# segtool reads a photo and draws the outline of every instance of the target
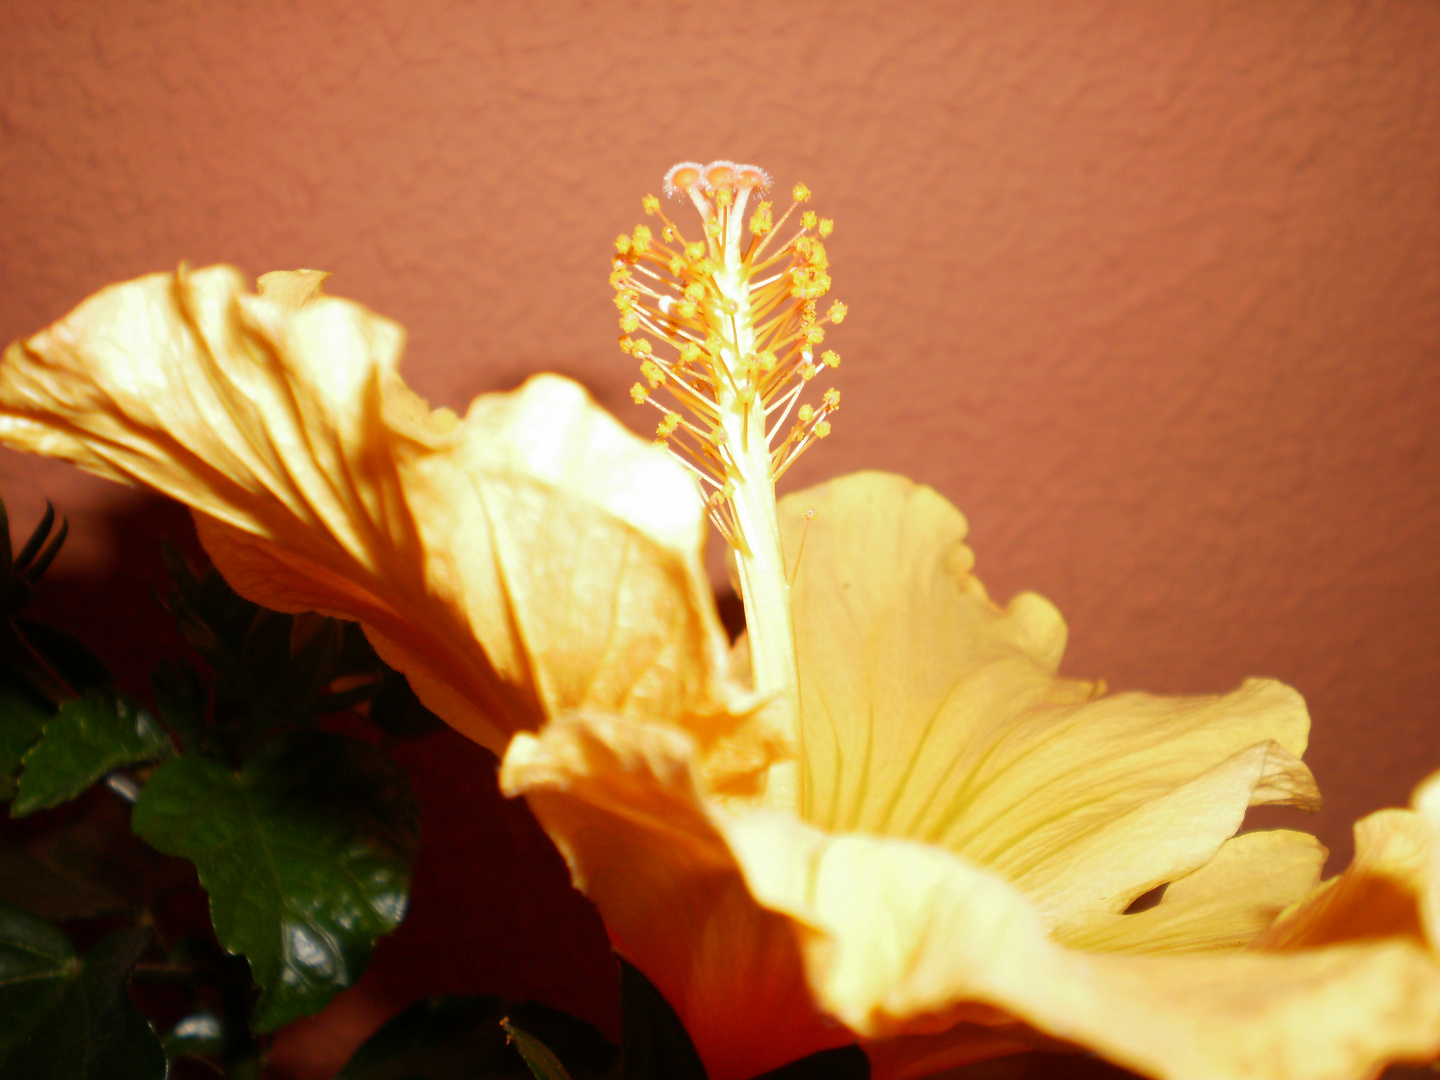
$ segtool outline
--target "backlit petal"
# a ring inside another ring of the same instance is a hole
[[[1248,805],[1272,802],[1314,806],[1319,796],[1302,762],[1309,720],[1298,694],[1274,682],[1252,681],[1228,696],[1172,699],[1132,693],[1101,698],[1102,688],[1055,675],[1065,642],[1065,626],[1051,604],[1025,593],[1003,609],[992,604],[973,575],[962,515],[934,491],[894,475],[862,472],[784,498],[780,507],[787,548],[799,558],[793,596],[802,688],[807,818],[820,826],[923,840],[962,854],[1019,885],[1057,925],[1091,909],[1119,914],[1140,893],[1195,871],[1238,829]]]
[[[103,290],[50,329],[7,348],[0,374],[0,443],[71,460],[108,478],[143,484],[193,507],[202,540],[233,586],[253,600],[283,610],[313,609],[363,622],[381,654],[408,674],[423,700],[450,722],[499,753],[512,732],[573,708],[596,707],[639,716],[704,719],[727,731],[726,645],[699,561],[704,524],[699,500],[685,472],[601,411],[577,385],[553,376],[534,379],[518,392],[478,398],[463,422],[445,410],[433,412],[402,383],[396,371],[404,336],[399,327],[351,302],[321,296],[314,272],[266,275],[256,297],[234,269],[154,275]]]

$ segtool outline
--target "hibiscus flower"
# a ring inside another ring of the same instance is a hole
[[[1120,693],[1057,675],[1066,628],[1050,604],[1028,593],[998,608],[975,579],[962,516],[935,492],[892,475],[860,473],[775,502],[774,479],[828,430],[839,394],[801,403],[814,376],[840,359],[818,347],[845,307],[818,308],[827,289],[826,222],[794,207],[777,221],[761,201],[742,236],[746,200],[769,184],[760,170],[725,162],[677,167],[667,179],[702,212],[694,240],[666,217],[617,243],[616,285],[627,350],[643,364],[637,401],[665,391],[657,448],[630,434],[572,383],[549,375],[473,402],[464,418],[426,406],[398,378],[401,329],[355,304],[323,295],[318,272],[266,274],[257,294],[229,267],[155,275],[105,289],[48,330],[8,348],[0,365],[0,441],[188,502],[205,548],[237,591],[272,608],[353,618],[435,712],[501,756],[503,789],[528,801],[604,918],[616,948],[649,976],[683,1018],[714,1080],[739,1080],[825,1047],[863,1039],[878,1077],[917,1077],[1044,1038],[1082,1045],[1139,1071],[1163,1077],[1363,1077],[1388,1060],[1425,1060],[1440,1052],[1440,778],[1421,789],[1411,810],[1384,811],[1357,825],[1357,860],[1343,876],[1317,886],[1323,851],[1310,836],[1286,830],[1237,834],[1250,804],[1315,805],[1314,781],[1301,761],[1309,722],[1298,694],[1258,680],[1224,696],[1180,700]],[[701,565],[707,514],[734,549],[749,629],[732,656]]]

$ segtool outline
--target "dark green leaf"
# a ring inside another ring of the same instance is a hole
[[[307,731],[265,744],[238,774],[211,760],[187,756],[168,760],[150,777],[135,807],[131,827],[162,852],[191,859],[210,898],[212,921],[222,946],[247,958],[261,994],[254,1023],[257,1031],[269,1031],[322,1008],[334,994],[360,978],[376,938],[396,928],[408,902],[410,863],[417,847],[417,802],[402,771],[364,743],[332,733]]]
[[[520,1003],[493,996],[434,998],[417,1002],[392,1019],[358,1050],[337,1077],[342,1080],[535,1080],[517,1045],[508,1039],[501,1022],[507,1018],[534,1040],[542,1043],[574,1080],[606,1080],[619,1054],[594,1028],[566,1014],[531,1003]]]
[[[707,1074],[695,1048],[677,1015],[663,996],[645,976],[622,958],[620,962],[624,1080],[705,1080]]]
[[[42,920],[6,905],[0,905],[0,1075],[5,1075],[4,1063],[62,993],[78,967],[69,940],[61,932]]]
[[[571,1080],[568,1073],[557,1057],[539,1040],[514,1024],[509,1018],[505,1017],[501,1021],[502,1028],[536,1080]]]
[[[157,710],[164,725],[174,734],[179,737],[186,752],[198,752],[204,743],[204,724],[207,692],[196,670],[183,660],[160,662],[151,674],[151,683]]]
[[[77,965],[64,937],[48,925],[14,912],[0,913],[0,971],[8,959],[14,978],[0,978],[0,1080],[163,1080],[169,1067],[158,1039],[131,1002],[125,989],[129,973],[149,942],[148,928],[124,929],[104,939]]]
[[[45,724],[41,740],[25,755],[11,814],[18,817],[63,803],[81,793],[112,769],[161,757],[173,749],[167,737],[149,713],[128,699],[109,691],[91,690],[84,698],[65,702]]]
[[[764,1074],[754,1080],[870,1080],[871,1071],[869,1058],[859,1045],[852,1045],[820,1051]]]
[[[0,801],[9,801],[15,794],[15,780],[24,756],[40,739],[45,722],[49,718],[51,710],[42,699],[8,671],[0,668]]]

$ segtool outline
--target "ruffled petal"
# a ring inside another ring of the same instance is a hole
[[[815,1007],[806,982],[795,925],[787,917],[763,909],[754,901],[714,813],[701,797],[695,741],[677,728],[587,713],[552,720],[536,737],[524,733],[513,740],[501,766],[501,789],[509,796],[523,795],[567,860],[574,883],[599,907],[615,948],[649,976],[681,1017],[713,1080],[743,1080],[825,1047],[853,1041],[851,1034],[826,1022]]]
[[[1078,948],[1110,951],[1167,952],[1219,951],[1246,947],[1271,926],[1284,909],[1316,886],[1327,852],[1312,835],[1288,830],[1245,833],[1222,844],[1214,858],[1200,869],[1168,885],[1159,904],[1148,909],[1125,914],[1089,910],[1052,932],[1057,941]]]
[[[1440,813],[1435,801],[1440,788],[1440,773],[1436,773],[1415,791],[1411,809],[1381,809],[1355,824],[1355,855],[1350,866],[1286,910],[1257,944],[1267,949],[1293,950],[1340,942],[1389,938],[1410,940],[1429,951],[1440,963],[1440,939],[1435,914],[1440,897]]]
[[[766,908],[787,913],[808,930],[801,938],[811,985],[819,1002],[853,1030],[871,1038],[951,1031],[962,1059],[977,1024],[1015,1019],[1051,1037],[1073,1042],[1147,1075],[1185,1080],[1221,1077],[1288,1080],[1364,1077],[1391,1060],[1424,1060],[1440,1051],[1440,966],[1414,941],[1393,938],[1284,953],[1237,952],[1150,956],[1082,952],[1053,942],[1040,914],[1014,886],[944,850],[910,841],[867,836],[830,837],[792,818],[764,812],[748,816],[726,831],[756,897]],[[885,1057],[891,1076],[907,1076],[905,1054],[893,1051]],[[933,1061],[943,1038],[921,1046]]]
[[[514,730],[538,726],[545,716],[587,707],[695,723],[716,739],[733,729],[725,642],[699,561],[705,518],[692,482],[678,466],[621,427],[569,380],[541,376],[514,393],[477,398],[465,420],[429,408],[403,385],[396,371],[403,340],[401,328],[353,303],[321,296],[315,272],[267,274],[256,297],[233,268],[154,275],[103,290],[53,327],[7,349],[0,370],[0,443],[69,460],[103,476],[147,486],[193,507],[202,540],[227,578],[243,595],[281,610],[314,610],[361,621],[384,658],[408,674],[423,700],[448,721],[499,753]]]
[[[956,851],[1019,884],[1055,925],[1092,910],[1119,914],[1140,894],[1203,867],[1241,824],[1247,806],[1260,803],[1319,804],[1312,776],[1301,760],[1309,720],[1299,695],[1275,682],[1252,681],[1228,696],[1178,699],[1131,693],[1101,698],[1102,687],[1056,676],[1065,641],[1064,621],[1046,600],[1024,593],[1003,610],[991,603],[973,574],[962,515],[932,490],[895,475],[861,472],[782,499],[781,520],[787,546],[799,559],[793,594],[802,694],[807,819],[825,828],[912,838]]]

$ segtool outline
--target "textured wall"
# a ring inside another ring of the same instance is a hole
[[[794,486],[865,465],[903,471],[935,485],[969,514],[981,573],[998,597],[1031,587],[1055,599],[1073,627],[1069,672],[1162,691],[1225,690],[1249,673],[1281,676],[1307,695],[1316,724],[1311,760],[1329,801],[1319,832],[1345,853],[1353,817],[1399,799],[1440,757],[1440,440],[1440,7],[1432,2],[912,3],[881,17],[870,3],[459,4],[432,0],[92,4],[18,0],[0,11],[0,339],[36,330],[101,284],[179,262],[233,261],[254,272],[303,265],[335,270],[331,291],[358,298],[410,327],[409,379],[433,400],[454,405],[544,367],[576,375],[628,420],[629,361],[615,350],[606,253],[673,160],[725,156],[762,163],[787,187],[802,178],[839,223],[831,245],[836,291],[853,313],[832,339],[847,360],[836,378],[846,397],[834,436],[791,474]],[[0,481],[21,523],[49,492],[78,523],[80,537],[58,572],[77,589],[115,572],[106,536],[163,519],[133,497],[7,456]]]

